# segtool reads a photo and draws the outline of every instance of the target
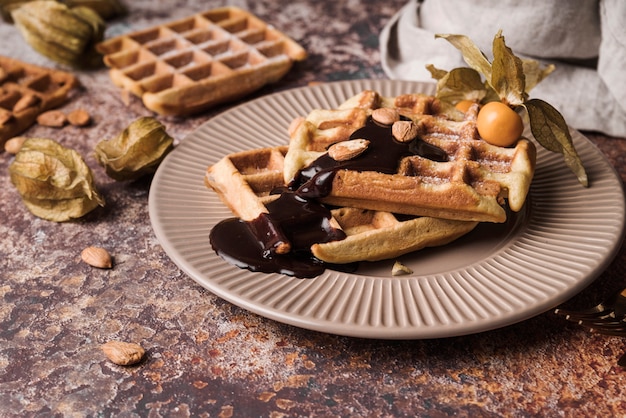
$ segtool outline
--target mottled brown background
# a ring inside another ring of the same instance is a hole
[[[149,180],[120,184],[109,179],[95,162],[92,151],[98,140],[112,137],[141,115],[151,115],[136,98],[125,106],[105,70],[77,73],[83,87],[63,109],[86,108],[95,120],[91,128],[32,128],[27,135],[49,137],[79,151],[93,170],[108,205],[73,223],[56,224],[35,218],[23,206],[8,177],[11,155],[0,153],[0,416],[265,416],[270,417],[297,416],[618,416],[626,414],[626,372],[615,365],[626,346],[622,338],[592,335],[548,312],[519,324],[481,334],[437,340],[413,341],[380,341],[341,337],[303,330],[258,317],[213,296],[180,271],[162,250],[152,231],[148,215]],[[277,85],[266,88],[254,96],[318,81],[385,77],[379,64],[378,33],[387,20],[403,5],[405,0],[379,1],[158,1],[128,1],[130,15],[109,23],[107,37],[226,4],[243,6],[291,35],[308,50],[310,57]],[[622,250],[607,271],[589,288],[567,303],[571,306],[585,306],[625,284],[626,253]],[[147,358],[141,365],[125,368],[106,361],[98,346],[111,338],[139,342],[147,349]],[[0,53],[50,67],[56,65],[30,50],[14,27],[0,22]],[[622,178],[626,179],[625,140],[585,132],[603,150]],[[80,261],[80,250],[89,245],[105,246],[116,257],[114,270],[94,270]],[[159,118],[178,142],[222,108],[189,119]]]

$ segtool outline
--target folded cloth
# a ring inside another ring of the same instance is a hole
[[[477,0],[410,0],[385,26],[380,35],[381,60],[384,71],[391,79],[434,81],[426,68],[427,63],[444,70],[468,65],[463,61],[461,53],[444,39],[435,39],[435,33],[468,35],[490,59],[493,39],[500,28],[508,46],[520,57],[535,59],[545,64],[555,64],[556,70],[529,92],[531,97],[539,98],[551,104],[561,112],[569,125],[576,129],[602,132],[608,135],[626,137],[626,6],[623,0],[573,0],[565,2],[556,0]]]

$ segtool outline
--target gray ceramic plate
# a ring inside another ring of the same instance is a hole
[[[561,156],[538,147],[538,166],[524,211],[511,216],[507,224],[482,225],[452,245],[418,252],[400,259],[415,272],[409,276],[390,276],[393,261],[362,264],[355,275],[328,270],[315,279],[299,279],[276,274],[254,273],[234,267],[215,255],[208,240],[210,227],[232,214],[203,183],[206,167],[227,154],[237,151],[287,143],[287,127],[294,117],[308,114],[312,108],[331,108],[365,89],[373,89],[388,97],[409,92],[433,93],[434,85],[407,81],[358,80],[331,83],[291,90],[263,97],[236,107],[209,120],[187,138],[166,158],[157,171],[150,190],[149,211],[154,231],[165,251],[182,270],[202,286],[225,300],[264,317],[312,330],[364,338],[413,339],[455,336],[489,330],[518,322],[548,310],[571,297],[590,283],[607,267],[619,248],[623,237],[625,210],[621,181],[599,150],[578,132],[572,132],[575,144],[582,157],[590,178],[590,188],[582,187],[564,164]]]

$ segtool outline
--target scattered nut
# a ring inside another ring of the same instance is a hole
[[[392,276],[397,276],[407,274],[411,274],[414,272],[410,268],[398,261],[395,261],[395,262],[392,268]]]
[[[146,351],[138,344],[119,341],[111,341],[102,345],[101,348],[104,353],[110,361],[118,365],[123,365],[123,366],[136,364],[141,361]]]
[[[41,113],[37,118],[37,123],[40,125],[50,127],[63,127],[67,121],[67,119],[64,113],[58,110],[52,110]]]
[[[372,111],[372,116],[373,120],[381,124],[386,125],[391,125],[395,122],[400,120],[400,116],[397,110],[389,108],[378,108]]]
[[[67,119],[71,125],[81,127],[87,126],[91,122],[91,118],[88,112],[82,109],[77,109],[72,111],[67,115]]]
[[[8,73],[2,68],[0,68],[0,83],[4,82],[8,77]]]
[[[370,141],[365,139],[354,139],[352,140],[342,141],[334,144],[329,147],[328,152],[329,156],[336,161],[346,161],[355,158],[364,152],[368,148]]]
[[[5,151],[10,154],[16,154],[18,153],[27,137],[21,136],[17,136],[7,140],[4,146]]]
[[[112,267],[112,258],[108,252],[105,248],[91,246],[84,249],[81,253],[81,257],[84,262],[94,267],[100,268],[107,269]]]
[[[19,112],[31,107],[38,105],[42,101],[39,97],[31,93],[32,94],[26,94],[19,99],[13,106],[13,112]]]
[[[417,137],[418,133],[418,127],[411,121],[396,121],[392,126],[392,134],[394,138],[400,142],[406,143],[411,141]]]

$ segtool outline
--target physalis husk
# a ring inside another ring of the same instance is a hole
[[[10,176],[12,182],[20,194],[26,206],[34,215],[47,220],[58,222],[62,222],[81,217],[99,206],[104,206],[104,200],[96,190],[91,169],[87,166],[82,158],[76,151],[64,147],[53,140],[44,138],[28,138],[23,144],[9,168]]]
[[[98,67],[102,65],[102,56],[95,50],[95,45],[103,39],[106,26],[104,21],[92,8],[83,6],[71,7],[56,1],[38,0],[22,3],[10,12],[17,27],[28,44],[39,53],[55,61],[74,67],[83,68]]]
[[[459,118],[458,112],[450,104],[456,103],[462,100],[471,100],[484,103],[492,101],[501,101],[517,111],[520,107],[526,109],[529,118],[531,131],[538,143],[548,150],[563,154],[565,163],[573,172],[583,186],[588,187],[588,178],[580,158],[575,149],[569,129],[562,115],[550,104],[540,99],[528,99],[528,92],[546,77],[555,69],[554,64],[542,67],[538,61],[529,59],[520,59],[507,46],[500,30],[493,39],[493,59],[491,63],[482,51],[467,36],[451,34],[439,34],[434,37],[445,39],[460,51],[469,67],[456,68],[449,71],[438,69],[431,65],[426,66],[437,81],[437,89],[436,96],[446,104],[445,110],[452,118]]]
[[[173,148],[173,139],[166,131],[164,126],[154,118],[148,117],[141,117],[133,122],[117,136],[110,140],[102,140],[96,145],[95,154],[98,163],[105,168],[107,175],[118,181],[133,180],[148,174],[153,174],[160,163]]]

